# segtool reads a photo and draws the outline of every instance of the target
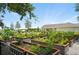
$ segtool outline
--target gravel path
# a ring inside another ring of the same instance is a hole
[[[75,42],[77,43],[74,43],[70,48],[69,46],[69,51],[65,54],[70,55],[79,55],[79,39]]]

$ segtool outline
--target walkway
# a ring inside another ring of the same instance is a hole
[[[70,48],[69,46],[69,51],[65,54],[70,55],[79,55],[79,39],[75,42],[77,43],[74,43]]]
[[[5,45],[1,45],[1,55],[14,55],[9,49],[9,44],[3,44]]]

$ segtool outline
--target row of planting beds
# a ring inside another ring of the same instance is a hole
[[[11,44],[10,45],[10,49],[14,54],[21,55],[29,55],[27,54],[32,55],[56,55],[63,54],[64,56],[65,52],[67,52],[69,50],[69,46],[70,47],[76,42],[76,38],[77,40],[79,36],[79,33],[71,32],[66,32],[52,31],[46,31],[42,30],[38,31],[31,30],[33,31],[29,30],[24,32],[20,30],[16,31],[17,30],[5,29],[3,30],[2,30],[0,34],[1,34],[0,37],[1,40],[2,38],[4,42],[8,42],[8,40]]]
[[[77,36],[73,32],[68,32],[68,33],[66,33],[64,32],[64,33],[58,33],[58,34],[56,34],[56,37],[51,34],[53,36],[54,39],[56,38],[59,39],[60,38],[61,40],[58,40],[58,41],[57,40],[54,40],[54,48],[56,48],[59,49],[61,54],[65,54],[69,50],[69,47],[71,47],[75,42],[78,39],[79,36],[77,35]],[[46,46],[46,43],[48,42],[46,38],[42,38],[42,39],[41,38],[34,39],[32,40],[32,43],[40,44]],[[59,35],[59,38],[57,38],[57,35]],[[63,34],[63,37],[61,37],[62,35],[61,34]],[[65,37],[65,36],[67,36]],[[54,34],[55,34],[55,33]],[[65,34],[65,35],[64,34]],[[54,37],[55,37],[55,38]]]
[[[45,47],[41,45],[36,45],[36,44],[28,43],[28,42],[24,42],[21,45],[18,45],[17,41],[16,43],[13,43],[11,44],[11,47],[13,47],[13,48],[17,48],[18,50],[14,49],[15,51],[14,51],[15,54],[17,54],[17,51],[19,52],[19,54],[23,54],[23,55],[58,55],[60,50],[56,49],[56,48],[53,49],[52,50],[48,49],[48,47]],[[12,48],[11,48],[11,50],[13,53]],[[19,51],[18,50],[19,50]]]

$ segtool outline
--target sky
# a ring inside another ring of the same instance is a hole
[[[36,22],[34,19],[31,20],[33,29],[34,28],[39,27],[41,27],[46,24],[51,24],[64,23],[78,23],[77,18],[76,20],[77,14],[77,12],[75,12],[75,4],[71,3],[72,4],[64,3],[66,4],[62,3],[33,3],[33,5],[35,8],[35,10],[33,11],[36,16],[38,17]],[[16,13],[11,12],[11,13],[6,12],[5,17],[3,21],[6,26],[10,26],[10,23],[14,23],[14,24],[18,21],[20,20],[20,16]],[[20,21],[21,27],[24,28],[24,21]]]

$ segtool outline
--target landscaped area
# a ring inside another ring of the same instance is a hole
[[[1,35],[0,36],[0,42],[3,46],[5,44],[3,43],[8,43],[9,42],[10,43],[9,46],[11,52],[15,54],[17,54],[18,51],[19,54],[23,54],[28,55],[26,54],[35,55],[53,55],[53,54],[57,55],[64,54],[68,51],[69,47],[71,47],[73,42],[74,45],[74,42],[78,39],[79,35],[77,31],[77,33],[75,32],[65,32],[61,31],[63,32],[59,31],[50,31],[52,30],[46,31],[39,29],[39,31],[36,29],[34,29],[38,31],[35,31],[31,29],[31,31],[29,28],[29,31],[24,31],[20,30],[16,31],[18,30],[6,29],[4,29],[0,31]]]
[[[75,54],[79,54],[79,49],[78,51],[79,45],[78,47],[79,43],[79,23],[75,20],[74,19],[71,18],[73,18],[75,18],[70,16],[74,16],[76,15],[74,10],[75,9],[71,7],[75,5],[73,4],[66,5],[64,4],[38,4],[22,3],[23,4],[16,3],[12,4],[6,3],[2,4],[4,3],[0,4],[0,29],[1,27],[0,32],[0,47],[1,55],[64,55],[68,54],[66,55]],[[79,10],[79,8],[76,8],[75,8],[77,13]],[[66,19],[67,19],[69,19],[67,21]],[[54,8],[51,7],[53,6]],[[79,7],[79,3],[78,6]],[[59,7],[60,5],[60,9]],[[36,10],[35,8],[36,6]],[[70,11],[69,9],[70,7]],[[63,14],[62,12],[63,10]],[[69,18],[70,17],[70,19],[67,18]],[[63,6],[65,7],[62,7]],[[78,17],[79,19],[79,16]],[[21,18],[18,18],[19,17]]]

